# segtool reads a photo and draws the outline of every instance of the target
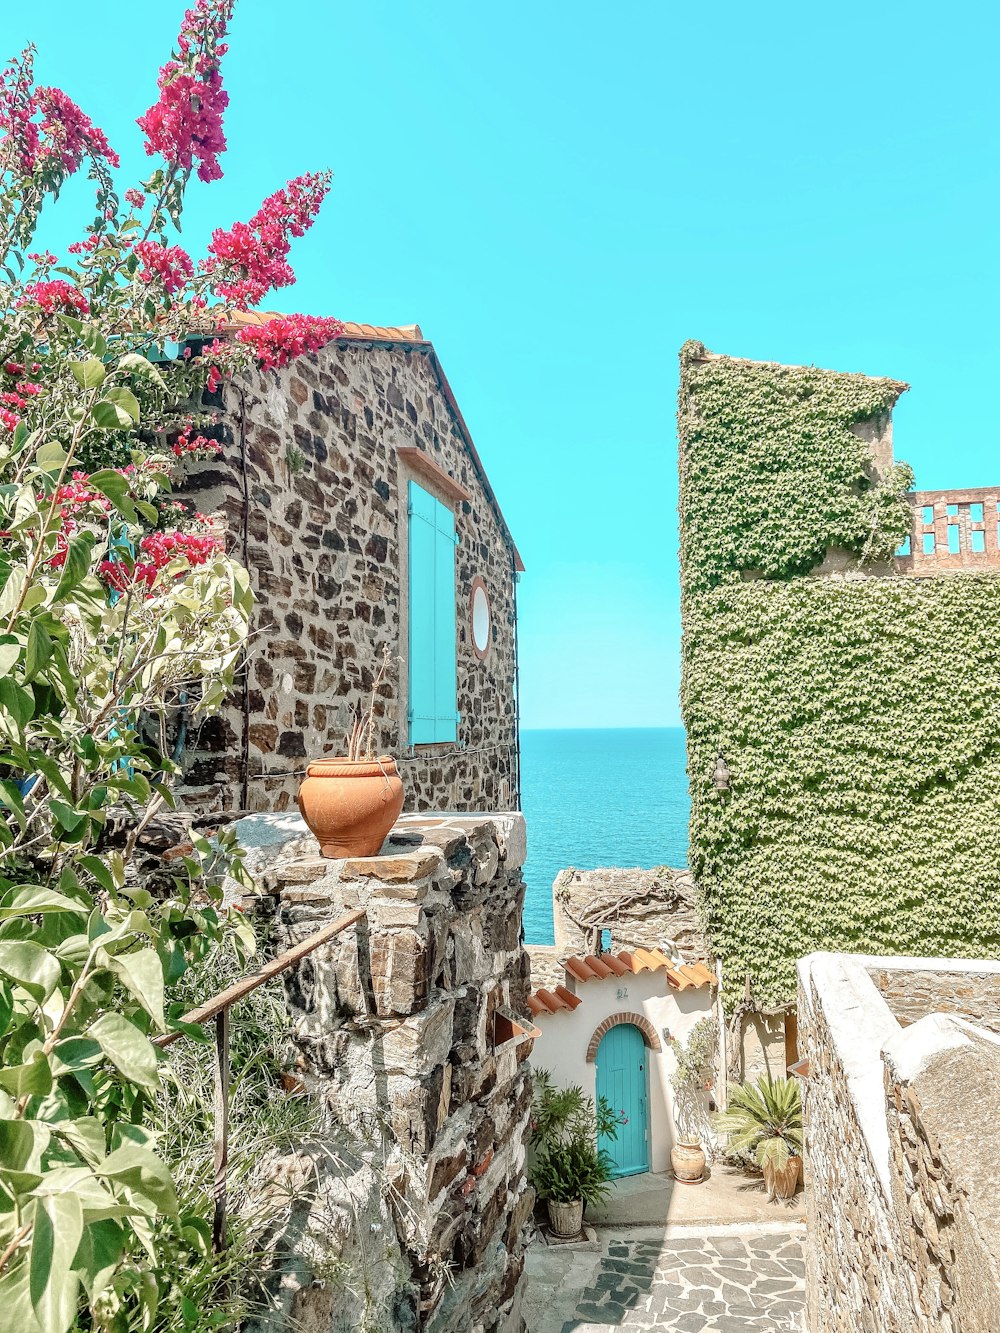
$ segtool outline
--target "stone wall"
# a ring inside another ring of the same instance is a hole
[[[378,1221],[380,1206],[392,1217],[385,1262],[395,1275],[382,1300],[400,1309],[375,1311],[388,1328],[417,1328],[433,1333],[513,1333],[520,1328],[521,1276],[533,1198],[524,1175],[531,1093],[528,1057],[533,1038],[513,1021],[527,1013],[528,965],[519,941],[523,897],[524,823],[520,815],[424,817],[403,815],[379,857],[340,862],[320,859],[296,820],[278,818],[279,837],[269,845],[253,825],[271,822],[265,815],[241,824],[260,887],[278,898],[280,946],[296,943],[353,907],[365,907],[367,918],[289,973],[287,989],[299,1074],[307,1089],[325,1102],[334,1141],[352,1138],[354,1158],[379,1170],[378,1196],[367,1189],[358,1216]],[[308,1248],[294,1244],[298,1262],[284,1265],[300,1279],[283,1281],[286,1312],[300,1319],[316,1304]],[[346,1306],[326,1294],[317,1331],[349,1327]],[[347,1244],[349,1226],[336,1244]]]
[[[920,577],[931,577],[952,572],[1000,568],[1000,547],[998,523],[1000,487],[910,492],[909,498],[914,512],[911,532],[895,562],[899,573]]]
[[[224,450],[219,460],[193,465],[181,493],[204,512],[219,515],[229,549],[248,567],[257,600],[248,671],[226,709],[187,734],[184,761],[188,803],[201,808],[280,810],[290,808],[307,759],[340,750],[355,707],[366,702],[384,652],[392,661],[376,705],[378,748],[399,759],[410,809],[510,809],[519,806],[516,683],[515,551],[478,460],[474,457],[430,344],[344,339],[279,371],[250,376],[224,388]],[[419,469],[429,460],[468,497],[438,495],[455,508],[459,731],[457,743],[409,749],[407,728],[407,482],[411,478],[433,492],[437,484]],[[471,588],[477,576],[484,581],[492,612],[492,640],[484,658],[477,654],[471,638]]]
[[[807,1260],[808,1324],[811,1333],[981,1333],[1000,1327],[1000,1174],[993,1145],[1000,1106],[1000,1040],[986,1029],[954,1016],[926,1013],[902,1029],[872,979],[883,973],[922,973],[941,965],[934,962],[814,953],[799,964],[799,1032],[808,1074],[805,1086],[806,1156],[811,1182]],[[950,961],[951,973],[991,978],[990,964]],[[986,991],[982,1003],[989,1010],[996,996]]]
[[[611,951],[671,944],[688,961],[709,958],[696,901],[695,883],[688,871],[661,867],[652,870],[606,868],[582,870],[571,867],[560,872],[553,885],[555,948],[562,956],[597,952],[601,931],[607,931],[603,946]]]
[[[947,960],[933,960],[916,969],[906,959],[893,960],[891,965],[872,968],[870,974],[891,1012],[903,1027],[932,1012],[945,1013],[966,1018],[1000,1035],[1000,963],[983,963],[981,971],[954,970]]]

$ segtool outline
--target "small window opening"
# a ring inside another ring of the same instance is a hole
[[[949,553],[954,554],[960,553],[960,532],[958,524],[949,524],[947,528],[947,541]]]
[[[599,947],[601,953],[606,953],[611,951],[611,933],[610,929],[601,929],[600,936]]]
[[[935,536],[933,532],[925,532],[923,535],[923,553],[927,555],[935,553]]]
[[[924,505],[922,511],[923,518],[922,520],[924,525],[927,526],[931,525],[934,521],[934,512],[933,505]]]
[[[985,532],[981,529],[973,529],[970,534],[971,540],[971,550],[975,553],[985,553]]]
[[[910,535],[907,535],[902,542],[896,552],[897,557],[909,556],[911,552],[911,539]]]
[[[958,513],[958,507],[957,503],[951,503],[946,506],[947,517],[956,517]]]
[[[977,523],[982,523],[984,520],[984,506],[982,502],[970,503],[969,512],[971,521]]]

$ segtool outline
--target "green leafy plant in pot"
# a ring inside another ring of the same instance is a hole
[[[604,1098],[587,1098],[579,1085],[556,1089],[547,1071],[537,1071],[534,1076],[532,1143],[536,1155],[529,1177],[540,1199],[546,1203],[552,1231],[559,1236],[576,1236],[581,1232],[585,1206],[605,1198],[611,1186],[612,1160],[610,1154],[598,1147],[598,1135],[613,1140],[617,1137],[619,1120]]]
[[[708,1129],[709,1096],[715,1080],[719,1028],[715,1017],[705,1017],[695,1023],[685,1041],[674,1041],[672,1048],[676,1064],[669,1076],[674,1092],[673,1108],[677,1139],[671,1151],[671,1163],[675,1179],[684,1183],[697,1183],[704,1179],[707,1159],[702,1140]]]
[[[763,1171],[769,1201],[792,1198],[801,1180],[803,1137],[801,1090],[797,1079],[791,1078],[771,1079],[765,1075],[752,1082],[730,1087],[727,1110],[713,1115],[714,1127],[726,1135],[731,1150],[750,1154]]]

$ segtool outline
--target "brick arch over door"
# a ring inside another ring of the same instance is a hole
[[[614,1027],[623,1024],[630,1024],[638,1028],[642,1035],[645,1045],[655,1053],[662,1050],[660,1040],[652,1024],[644,1015],[633,1012],[620,1012],[605,1019],[595,1030],[587,1047],[586,1062],[594,1063],[600,1042],[604,1035]]]

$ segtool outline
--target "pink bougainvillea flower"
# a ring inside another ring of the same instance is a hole
[[[30,48],[7,66],[0,78],[0,128],[3,132],[0,149],[10,165],[25,175],[32,175],[40,168],[57,167],[59,175],[69,175],[77,171],[85,158],[118,166],[119,158],[109,144],[106,136],[62,89],[47,86],[33,87],[33,54]]]
[[[3,132],[0,148],[4,158],[24,175],[32,175],[37,165],[40,145],[40,131],[33,119],[35,108],[33,97],[33,54],[30,47],[7,65],[0,77],[0,128]]]
[[[156,282],[170,295],[181,289],[193,274],[192,261],[185,251],[178,245],[168,246],[155,241],[144,240],[135,245],[135,252],[143,265],[139,273],[140,281],[146,284]]]
[[[174,455],[179,458],[185,457],[202,458],[214,456],[221,452],[222,444],[201,435],[192,436],[189,430],[182,433],[170,447]]]
[[[124,199],[133,209],[142,209],[146,201],[146,197],[143,191],[133,187],[129,187],[124,192]]]
[[[222,172],[217,159],[226,147],[221,118],[230,100],[222,85],[220,62],[227,49],[223,40],[236,0],[198,0],[197,4],[185,14],[177,42],[177,53],[161,68],[158,79],[159,98],[137,122],[146,134],[146,154],[161,153],[170,167],[187,171],[196,165],[199,178],[205,182],[221,178]]]
[[[298,314],[276,317],[261,325],[248,325],[240,328],[235,336],[237,341],[252,348],[260,366],[265,370],[281,368],[297,357],[307,353],[315,352],[341,334],[343,323],[335,319]]]
[[[295,178],[265,200],[249,222],[236,224],[228,230],[215,229],[209,248],[210,258],[204,267],[213,276],[217,293],[241,309],[259,303],[270,289],[292,285],[296,279],[287,259],[292,237],[300,237],[311,226],[330,187],[331,172],[307,173]]]
[[[46,315],[51,315],[59,311],[74,310],[79,313],[86,313],[89,308],[86,298],[75,286],[61,279],[31,283],[26,285],[22,296],[17,303],[18,307],[35,303]]]
[[[40,86],[34,92],[34,105],[41,114],[42,152],[49,156],[57,157],[66,173],[73,174],[85,158],[103,159],[114,167],[119,166],[119,157],[109,144],[106,136],[75,103],[59,88]]]

